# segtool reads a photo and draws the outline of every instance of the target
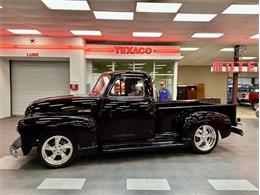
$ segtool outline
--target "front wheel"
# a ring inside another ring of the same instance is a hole
[[[59,168],[63,167],[67,165],[73,161],[76,155],[77,151],[77,146],[73,139],[70,136],[61,134],[55,134],[53,135],[47,136],[41,140],[40,141],[38,147],[38,156],[42,163],[48,167],[53,168]]]
[[[191,143],[191,148],[193,152],[202,154],[211,152],[216,146],[218,141],[218,131],[213,128],[212,126],[208,125],[201,125],[190,129],[192,130]]]

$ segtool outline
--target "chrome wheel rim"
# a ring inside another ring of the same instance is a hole
[[[61,165],[65,163],[71,158],[73,151],[73,146],[70,140],[64,136],[58,135],[57,135],[49,138],[45,141],[42,147],[41,151],[43,159],[48,163],[52,165]]]
[[[197,148],[202,151],[208,151],[213,148],[216,142],[217,138],[216,132],[212,126],[206,125],[201,125],[196,131],[194,135],[194,142]]]

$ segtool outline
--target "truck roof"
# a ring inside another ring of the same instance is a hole
[[[142,75],[147,77],[151,77],[150,76],[148,73],[139,71],[138,72],[136,71],[125,71],[121,70],[123,71],[110,71],[102,73],[102,75],[110,75],[114,76],[120,74],[127,74]]]

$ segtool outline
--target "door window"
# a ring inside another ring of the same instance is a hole
[[[109,94],[111,96],[144,96],[144,84],[143,79],[139,78],[127,78],[125,79],[120,79],[116,80]]]

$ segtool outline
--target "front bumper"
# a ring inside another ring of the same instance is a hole
[[[13,157],[17,158],[18,156],[18,149],[22,148],[21,147],[21,137],[18,137],[12,144],[9,149],[9,152]]]
[[[235,133],[239,135],[243,136],[244,134],[243,130],[239,129],[235,127],[231,127],[231,132]]]

